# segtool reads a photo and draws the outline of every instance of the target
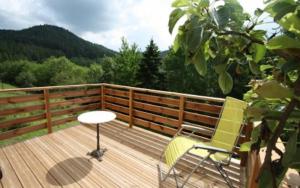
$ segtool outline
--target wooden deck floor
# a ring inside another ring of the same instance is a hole
[[[158,180],[157,159],[164,145],[168,142],[168,138],[148,131],[137,128],[130,129],[125,125],[117,121],[102,126],[100,130],[100,144],[108,149],[103,158],[102,162],[92,159],[90,160],[86,153],[94,149],[96,144],[96,132],[90,127],[80,125],[40,137],[35,138],[9,146],[4,147],[0,149],[0,164],[4,174],[0,184],[0,188],[13,188],[24,187],[28,188],[43,187],[125,187],[159,187]],[[223,183],[204,174],[202,175],[195,175],[186,187],[225,187]],[[175,187],[174,179],[170,178],[162,187]]]

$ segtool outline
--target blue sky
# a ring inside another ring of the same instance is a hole
[[[173,37],[168,32],[168,18],[171,11],[172,11],[171,4],[173,0],[83,0],[0,0],[0,29],[21,29],[41,24],[50,24],[64,27],[83,38],[92,42],[101,44],[111,49],[118,50],[121,43],[121,37],[125,37],[131,43],[135,42],[143,50],[152,37],[161,50],[166,50],[172,43]],[[239,0],[246,11],[251,13],[258,7],[263,7],[263,0]]]

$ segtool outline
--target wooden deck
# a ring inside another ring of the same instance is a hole
[[[0,164],[4,174],[0,184],[0,188],[37,187],[159,187],[157,166],[158,162],[158,157],[169,138],[137,127],[131,128],[119,121],[115,121],[104,125],[100,129],[100,145],[105,147],[109,150],[105,154],[102,162],[92,159],[90,160],[86,153],[96,148],[96,134],[92,127],[80,125],[62,130],[51,134],[35,138],[9,146],[4,147],[0,149]],[[219,179],[208,173],[200,174],[194,176],[186,187],[227,187]],[[162,187],[175,187],[174,179],[170,178]],[[238,165],[233,165],[229,168],[239,168]],[[237,180],[241,174],[235,174]]]

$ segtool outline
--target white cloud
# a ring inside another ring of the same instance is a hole
[[[118,51],[121,44],[121,37],[126,37],[130,43],[136,42],[143,51],[152,37],[161,50],[166,50],[172,43],[174,36],[171,36],[168,31],[168,19],[172,9],[171,5],[173,0],[110,0],[109,2],[104,0],[0,0],[0,29],[20,29],[39,24],[51,24],[61,26],[74,32],[85,39],[95,43],[98,43]],[[263,0],[239,0],[246,11],[252,14],[257,7],[263,8]]]

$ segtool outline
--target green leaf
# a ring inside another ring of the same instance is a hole
[[[257,142],[259,137],[260,137],[261,133],[261,124],[255,127],[254,128],[252,132],[251,133],[251,139],[253,143]]]
[[[230,93],[233,87],[233,80],[231,76],[228,72],[224,71],[226,72],[224,72],[219,75],[218,82],[221,89],[223,93],[223,94],[227,94]]]
[[[267,48],[271,50],[280,49],[296,48],[300,48],[300,41],[287,36],[288,35],[283,35],[272,38],[267,44]]]
[[[255,44],[251,44],[253,45],[251,46],[254,52],[253,57],[254,62],[258,63],[265,55],[266,51],[266,47],[264,45],[253,43]]]
[[[267,98],[291,98],[293,95],[293,93],[291,89],[284,86],[279,83],[275,80],[270,80],[272,81],[265,82],[263,85],[259,86],[258,87],[258,88],[254,90],[260,97]]]
[[[214,66],[215,72],[218,74],[220,74],[226,71],[227,64],[225,63],[221,64],[219,64]]]
[[[300,154],[300,148],[298,147],[293,159],[289,167],[297,170],[300,171],[300,156],[299,158]]]
[[[256,17],[257,16],[258,17],[262,15],[263,14],[263,10],[259,8],[257,8],[254,13]]]
[[[286,62],[282,65],[281,70],[285,73],[287,73],[291,71],[298,70],[300,69],[300,64],[296,63],[298,62],[292,61],[288,61]]]
[[[273,188],[272,181],[271,182],[272,178],[272,175],[270,171],[266,169],[262,169],[263,171],[260,177],[259,178],[259,184],[258,182],[259,186],[257,187],[266,188]]]
[[[251,30],[253,31],[249,31],[251,32],[249,33],[251,37],[256,38],[256,39],[264,41],[266,37],[266,31],[264,30]]]
[[[198,50],[198,51],[194,57],[193,57],[192,61],[198,73],[202,76],[204,76],[207,72],[207,65],[203,52],[203,50]]]
[[[176,0],[172,3],[172,7],[176,7],[177,8],[178,7],[182,7],[190,5],[189,4],[189,0]]]
[[[169,21],[168,25],[169,27],[169,31],[171,34],[176,24],[181,17],[185,14],[184,11],[179,8],[178,8],[174,10],[173,10],[169,17]]]
[[[256,107],[251,107],[253,106],[249,107],[246,110],[246,114],[247,118],[249,118],[253,120],[253,121],[257,121],[261,120],[263,116],[266,111],[267,110],[262,108]]]
[[[177,52],[180,47],[181,39],[181,35],[177,34],[174,41],[173,45],[173,49],[175,53]]]
[[[217,24],[221,27],[222,27],[226,26],[229,20],[230,16],[230,11],[229,7],[225,6],[220,7],[217,11],[216,18],[216,19],[218,23]]]
[[[242,152],[247,152],[251,150],[251,148],[252,142],[246,142],[242,144],[241,143],[240,150]]]
[[[209,0],[201,0],[198,5],[198,9],[201,9],[209,7]]]
[[[260,67],[260,71],[263,71],[274,68],[272,65],[266,64],[268,65],[261,65]]]
[[[197,17],[193,17],[191,20],[188,31],[187,30],[186,41],[187,47],[189,52],[196,52],[196,51],[201,43],[203,38],[204,30],[203,28],[198,21],[198,19]]]
[[[251,72],[256,75],[261,73],[260,72],[258,65],[253,61],[250,61],[249,63],[249,67]]]
[[[297,12],[293,12],[295,13],[289,13],[285,15],[285,16],[280,19],[279,24],[285,29],[291,32],[295,33],[299,35],[300,33],[300,18],[297,14]]]
[[[275,21],[279,20],[285,15],[290,12],[294,12],[297,7],[297,6],[294,0],[275,0],[277,1],[273,1],[269,4],[268,4],[264,10],[269,13],[273,17]]]
[[[291,136],[290,136],[285,148],[285,152],[282,160],[282,165],[286,167],[290,167],[289,166],[292,162],[295,156],[297,149],[297,139],[298,131],[294,131],[296,132],[293,132]]]

